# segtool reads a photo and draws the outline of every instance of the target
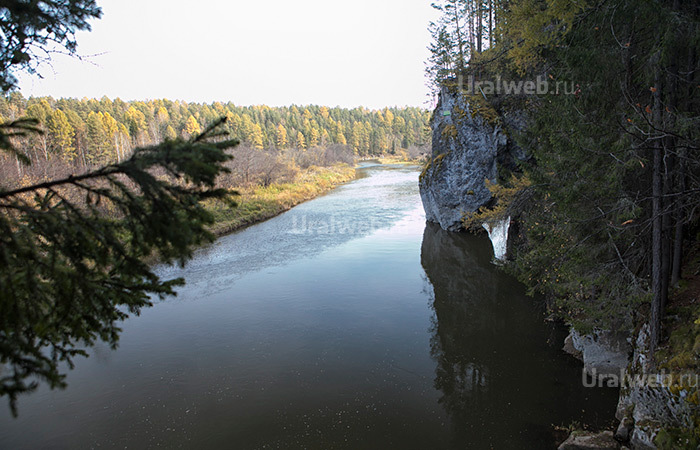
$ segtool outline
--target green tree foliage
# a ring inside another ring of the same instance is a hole
[[[661,321],[674,271],[679,276],[682,259],[684,227],[696,219],[690,205],[698,204],[698,126],[700,119],[697,57],[700,46],[700,11],[689,5],[682,7],[676,2],[627,1],[611,1],[581,10],[581,5],[568,4],[568,9],[557,2],[541,12],[543,23],[551,22],[558,39],[545,41],[536,33],[521,33],[524,46],[534,48],[528,36],[538,44],[539,58],[550,67],[553,80],[564,80],[579,87],[573,94],[550,97],[540,104],[530,139],[538,164],[532,171],[537,205],[528,224],[532,249],[521,256],[522,266],[529,277],[556,288],[568,314],[594,319],[593,325],[635,312],[635,300],[651,297],[651,310],[639,319],[650,321],[653,341],[659,343]],[[515,61],[529,71],[534,60],[521,58],[517,51]],[[545,267],[558,268],[557,284],[551,269]]]
[[[91,163],[98,163],[104,161],[107,155],[106,148],[109,142],[103,119],[102,113],[89,112],[86,120],[87,140],[88,149],[86,153],[87,160]]]
[[[434,90],[447,80],[454,79],[466,74],[467,67],[486,49],[490,48],[495,44],[498,31],[502,29],[504,21],[503,17],[508,10],[510,3],[518,3],[507,0],[439,0],[432,3],[432,7],[437,10],[440,14],[437,20],[430,23],[429,29],[432,39],[429,49],[430,55],[426,65],[426,73]]]
[[[74,34],[81,30],[90,30],[89,20],[101,17],[101,10],[93,0],[38,0],[34,1],[18,0],[5,0],[0,7],[0,91],[6,92],[15,86],[17,81],[13,73],[21,69],[35,74],[38,64],[48,61],[53,45],[64,50],[75,55],[77,45]]]
[[[50,178],[44,182],[7,184],[7,177],[0,182],[0,375],[0,395],[7,395],[14,414],[18,395],[34,390],[42,380],[52,387],[65,387],[65,374],[60,373],[62,363],[72,367],[74,357],[87,354],[87,349],[100,339],[115,347],[119,336],[118,322],[150,305],[154,298],[174,294],[173,288],[183,280],[161,280],[144,261],[153,256],[167,263],[185,263],[195,246],[214,238],[205,227],[214,220],[200,201],[207,199],[229,200],[229,191],[214,187],[217,176],[228,171],[223,165],[232,157],[225,152],[238,141],[226,139],[222,120],[190,140],[174,139],[134,150],[129,158],[62,178]],[[43,157],[47,164],[52,157],[72,164],[78,155],[86,169],[88,155],[98,159],[115,160],[110,150],[123,151],[125,134],[141,139],[146,132],[145,104],[87,100],[76,109],[71,101],[42,99],[27,103],[19,93],[11,93],[1,99],[4,121],[0,123],[0,155],[16,160],[18,171]],[[90,28],[85,21],[101,15],[93,0],[38,1],[10,0],[0,6],[0,88],[4,93],[15,86],[14,70],[34,71],[43,58],[57,48],[75,52],[74,32]],[[36,151],[40,142],[43,152]]]
[[[4,367],[0,379],[0,395],[8,395],[14,411],[17,395],[35,389],[39,378],[53,387],[65,387],[65,375],[60,373],[58,365],[64,362],[71,366],[74,356],[86,355],[85,349],[101,339],[115,348],[119,335],[118,322],[152,304],[153,296],[161,298],[175,294],[173,290],[182,280],[161,280],[144,261],[153,254],[166,263],[178,262],[182,264],[189,258],[194,247],[214,238],[205,228],[214,220],[200,202],[210,198],[227,199],[228,191],[213,187],[217,176],[227,170],[221,165],[231,157],[224,151],[237,143],[220,137],[213,127],[188,141],[170,140],[158,145],[137,149],[129,159],[85,173],[30,186],[0,190],[0,324],[0,355]],[[35,121],[2,125],[2,149],[19,154],[7,138],[32,131]]]

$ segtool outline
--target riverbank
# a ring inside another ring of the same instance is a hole
[[[395,156],[390,155],[388,156],[383,156],[376,159],[379,163],[384,164],[391,164],[414,165],[418,165],[423,166],[426,161],[426,157],[409,158],[405,157]]]
[[[219,203],[210,203],[209,208],[215,216],[215,223],[209,228],[216,236],[221,236],[274,217],[301,203],[314,198],[338,186],[355,178],[355,168],[345,164],[330,167],[311,167],[301,172],[292,183],[274,183],[268,186],[260,186],[239,190],[240,196],[236,198],[237,206],[232,207]]]

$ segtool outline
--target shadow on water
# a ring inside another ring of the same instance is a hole
[[[437,364],[434,385],[440,393],[440,402],[449,416],[451,423],[452,446],[462,448],[518,448],[526,443],[538,448],[554,447],[556,442],[552,426],[567,426],[576,422],[595,427],[606,426],[614,414],[617,394],[615,389],[595,389],[582,387],[580,363],[560,350],[566,331],[562,326],[544,322],[544,313],[533,307],[533,299],[526,296],[523,286],[491,263],[492,253],[490,242],[483,237],[442,231],[437,225],[428,224],[424,232],[421,251],[421,263],[432,286],[434,315],[431,342],[431,355]]]

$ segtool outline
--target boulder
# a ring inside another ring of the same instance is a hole
[[[573,432],[566,441],[559,446],[557,450],[616,450],[621,447],[615,439],[612,431],[604,431],[599,433],[583,432]]]
[[[583,352],[578,349],[574,346],[572,334],[570,333],[565,339],[563,348],[561,349],[565,352],[573,356],[583,362]]]
[[[584,363],[584,371],[593,378],[613,378],[620,383],[625,370],[629,362],[632,349],[626,335],[607,331],[595,331],[591,334],[583,335],[572,329],[567,339],[575,351],[580,352]]]

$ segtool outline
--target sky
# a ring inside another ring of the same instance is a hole
[[[97,0],[103,11],[103,18],[91,22],[93,31],[77,33],[78,51],[83,60],[61,55],[54,56],[51,65],[42,68],[43,79],[27,75],[20,75],[20,89],[24,96],[43,96],[84,98],[118,97],[125,101],[164,98],[197,102],[230,101],[238,105],[261,105],[278,106],[311,104],[347,107],[363,106],[374,109],[390,106],[429,106],[424,68],[429,42],[428,23],[435,16],[428,0],[306,0],[228,1],[200,0],[196,2],[175,0]]]

